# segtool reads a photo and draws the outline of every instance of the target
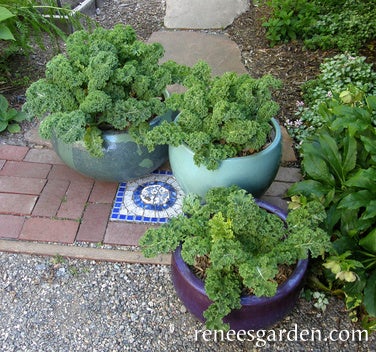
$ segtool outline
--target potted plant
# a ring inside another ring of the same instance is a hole
[[[147,145],[153,147],[153,143],[169,143],[169,157],[172,170],[179,184],[186,193],[195,193],[202,196],[212,187],[228,186],[235,184],[258,197],[263,194],[273,181],[278,170],[281,157],[281,133],[280,126],[274,118],[280,108],[272,98],[272,88],[280,88],[281,82],[269,75],[256,79],[246,74],[240,75],[233,72],[226,72],[222,76],[212,77],[210,65],[203,61],[199,61],[185,78],[183,85],[187,88],[185,92],[172,94],[166,103],[170,108],[180,112],[174,124],[164,123],[149,132]]]
[[[45,77],[32,84],[27,91],[24,109],[28,114],[42,119],[39,130],[42,137],[51,139],[56,152],[71,167],[94,178],[113,181],[122,181],[147,174],[159,167],[168,157],[167,145],[158,145],[152,153],[141,145],[146,131],[152,126],[157,125],[163,120],[172,121],[173,114],[166,105],[165,101],[168,94],[165,88],[170,84],[180,81],[188,69],[171,61],[159,65],[159,59],[164,55],[164,49],[160,43],[147,44],[136,39],[136,33],[132,27],[118,24],[111,31],[100,27],[91,32],[84,30],[78,31],[69,36],[66,43],[66,53],[56,55],[47,63]]]
[[[148,229],[139,242],[146,257],[173,251],[172,262],[172,279],[178,295],[191,313],[206,323],[207,329],[224,329],[245,330],[265,328],[279,320],[292,309],[298,297],[308,262],[308,255],[315,257],[322,255],[330,246],[329,236],[318,226],[325,217],[324,208],[319,201],[303,202],[286,216],[281,210],[261,201],[255,200],[253,196],[236,186],[222,187],[210,189],[205,198],[206,202],[202,206],[200,196],[193,194],[186,195],[183,202],[183,213],[160,227]]]

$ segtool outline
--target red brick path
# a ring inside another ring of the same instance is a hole
[[[54,151],[47,149],[32,149],[20,146],[0,145],[0,239],[7,239],[65,243],[71,243],[78,241],[120,245],[137,245],[140,237],[150,225],[142,224],[112,222],[108,221],[118,184],[96,181],[78,173],[63,164]]]

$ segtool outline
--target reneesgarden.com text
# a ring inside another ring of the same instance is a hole
[[[195,334],[194,338],[196,342],[201,338],[202,340],[207,342],[211,341],[216,342],[251,341],[255,342],[255,347],[264,347],[269,342],[294,341],[331,341],[335,342],[352,341],[368,341],[368,332],[365,330],[338,330],[334,329],[324,333],[318,329],[305,329],[299,330],[297,324],[294,324],[291,329],[249,330],[241,330],[237,331],[231,330],[227,331],[217,330],[195,330]]]

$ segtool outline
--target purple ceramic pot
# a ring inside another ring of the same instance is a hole
[[[246,296],[241,298],[242,308],[232,311],[229,315],[225,317],[224,322],[230,324],[230,329],[237,331],[242,330],[253,330],[264,329],[276,323],[289,313],[295,305],[303,285],[303,281],[308,265],[308,259],[298,261],[297,265],[294,271],[287,281],[278,288],[276,294],[272,297],[266,297]],[[203,313],[211,303],[205,292],[203,281],[196,277],[181,257],[181,246],[173,252],[171,269],[172,271],[172,280],[178,296],[190,312],[203,323],[204,321]],[[282,220],[286,221],[286,214],[280,209],[262,201],[257,200],[258,205],[262,208],[279,216]]]

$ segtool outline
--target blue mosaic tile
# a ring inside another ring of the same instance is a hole
[[[120,183],[117,192],[114,205],[110,216],[110,220],[115,221],[122,221],[148,223],[166,223],[172,217],[176,216],[182,212],[182,199],[184,194],[171,172],[167,170],[159,170],[149,175],[138,179]]]

